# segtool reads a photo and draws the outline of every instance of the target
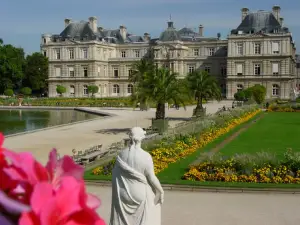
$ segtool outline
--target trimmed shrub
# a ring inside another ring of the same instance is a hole
[[[23,87],[20,92],[24,95],[27,96],[31,95],[32,91],[31,88],[27,87]]]
[[[12,97],[14,93],[12,89],[7,89],[4,91],[4,95],[7,96]]]

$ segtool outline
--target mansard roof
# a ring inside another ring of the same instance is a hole
[[[99,27],[97,28],[97,32],[94,32],[91,27],[89,22],[85,21],[82,21],[78,22],[72,22],[59,34],[61,35],[53,35],[52,38],[55,39],[70,39],[79,41],[82,40],[96,40],[105,41],[111,43],[130,43],[145,42],[144,38],[141,36],[131,34],[127,33],[126,35],[126,39],[124,40],[120,32],[120,29],[104,29]]]
[[[60,34],[61,37],[66,38],[70,38],[68,37],[75,38],[87,38],[91,40],[95,39],[96,35],[92,30],[88,22],[82,21],[78,22],[73,22],[68,25]]]
[[[160,41],[164,42],[173,41],[177,41],[181,39],[179,34],[175,28],[174,29],[173,23],[174,22],[170,21],[168,23],[168,27],[165,31],[164,30],[161,34],[159,38]]]
[[[289,32],[288,28],[282,27],[280,23],[275,17],[272,12],[259,10],[261,11],[253,12],[249,13],[243,20],[239,26],[235,29],[231,31],[231,34],[236,34],[240,31],[243,33],[259,33],[257,32],[266,33],[274,33],[274,31],[278,32],[285,33]]]

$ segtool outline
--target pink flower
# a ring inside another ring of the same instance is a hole
[[[88,225],[105,225],[105,223],[97,214],[94,209],[91,208],[86,204],[87,198],[85,191],[84,183],[75,179],[74,177],[68,177],[66,176],[61,179],[60,187],[56,190],[50,183],[42,182],[35,186],[31,199],[32,211],[23,213],[19,222],[19,225]]]

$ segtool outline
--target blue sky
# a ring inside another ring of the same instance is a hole
[[[1,0],[0,15],[0,37],[7,43],[23,47],[26,53],[30,54],[35,51],[39,51],[40,39],[42,33],[46,33],[59,34],[64,28],[64,18],[71,18],[74,20],[86,20],[91,16],[96,16],[98,19],[98,26],[102,26],[106,28],[118,28],[122,23],[126,26],[129,32],[142,35],[146,32],[150,33],[152,37],[157,37],[167,27],[166,23],[171,13],[176,28],[181,28],[185,26],[197,29],[200,24],[204,24],[204,32],[205,36],[216,36],[219,31],[224,39],[230,31],[238,26],[241,21],[241,8],[248,7],[250,11],[265,10],[271,11],[273,5],[281,5],[281,14],[284,18],[284,24],[292,31],[294,39],[299,48],[296,52],[300,52],[300,0],[113,0],[109,1],[97,0],[52,0],[48,1],[38,0]]]

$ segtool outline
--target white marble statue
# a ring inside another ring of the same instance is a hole
[[[161,225],[161,204],[163,203],[164,193],[160,183],[155,174],[152,158],[150,154],[141,148],[141,143],[145,136],[146,132],[139,127],[132,128],[129,136],[131,140],[129,147],[120,152],[120,153],[117,157],[112,177],[112,200],[110,225]]]

